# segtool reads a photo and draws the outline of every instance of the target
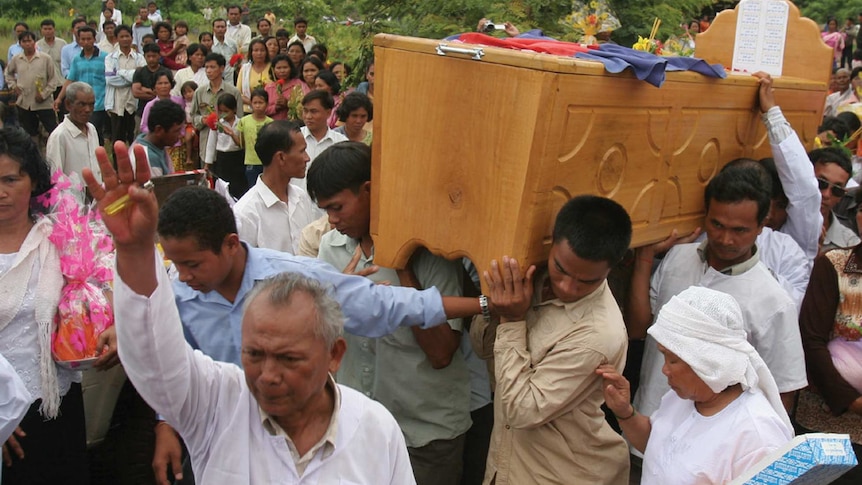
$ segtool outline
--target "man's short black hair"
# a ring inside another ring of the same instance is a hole
[[[810,161],[814,164],[820,163],[825,164],[832,163],[836,164],[849,175],[852,175],[852,167],[849,156],[841,149],[836,147],[826,147],[813,150],[808,153]]]
[[[155,132],[157,127],[161,126],[166,131],[170,130],[174,125],[185,123],[185,111],[180,105],[169,99],[164,99],[156,102],[151,106],[147,122],[147,127],[151,133]],[[163,76],[163,73],[159,73],[157,77]],[[170,76],[170,71],[165,72]]]
[[[76,17],[76,18],[72,20],[71,25],[72,30],[74,30],[75,26],[81,24],[81,23],[86,24],[87,22],[85,18],[81,17]]]
[[[40,26],[40,27],[49,26],[55,27],[55,23],[53,19],[48,18],[41,21]]]
[[[111,25],[116,26],[117,24],[111,19],[107,19],[103,22],[102,27],[103,32],[104,30],[104,28],[109,25]]]
[[[339,121],[346,122],[351,112],[364,107],[368,114],[367,122],[373,121],[373,104],[367,95],[354,91],[347,95],[339,106],[336,111]]]
[[[25,31],[18,35],[18,42],[20,42],[26,38],[30,38],[31,39],[35,42],[36,40],[36,36],[33,32],[29,31]]]
[[[276,31],[275,36],[277,38],[290,38],[290,34],[286,29],[282,28],[281,28]]]
[[[307,19],[301,16],[296,16],[293,22],[294,26],[298,25],[299,24],[303,24],[307,25],[308,23]]]
[[[160,238],[173,238],[177,239],[190,237],[195,239],[200,249],[213,251],[216,255],[220,253],[224,240],[228,235],[238,233],[234,215],[225,198],[209,188],[198,186],[187,186],[177,190],[169,196],[159,211],[158,231]]]
[[[225,58],[222,54],[215,52],[211,52],[206,55],[204,64],[210,61],[215,61],[219,66],[223,67],[227,64]]]
[[[151,53],[151,52],[159,54],[162,54],[158,45],[154,43],[150,43],[152,44],[147,44],[142,47],[142,50],[143,54]]]
[[[836,117],[824,117],[824,118],[821,124],[818,128],[818,133],[822,133],[828,131],[832,131],[834,134],[836,139],[843,140],[851,134],[850,129],[844,121]]]
[[[125,31],[131,35],[133,34],[132,29],[131,27],[127,25],[121,24],[116,27],[115,32],[115,36],[119,36],[119,34],[123,31]]]
[[[329,198],[347,189],[357,194],[362,185],[371,180],[371,151],[369,146],[360,142],[352,142],[348,141],[332,145],[319,154],[309,169],[306,178],[309,196],[316,201]]]
[[[631,242],[632,224],[629,215],[621,205],[611,199],[590,195],[581,195],[571,199],[562,207],[557,215],[553,232],[553,240],[555,244],[566,241],[573,252],[580,258],[597,262],[605,261],[610,265],[616,265],[624,256]]]
[[[723,168],[707,185],[704,195],[705,207],[708,212],[712,200],[723,203],[737,203],[749,200],[755,202],[757,206],[757,224],[763,224],[769,213],[772,192],[771,181],[763,168],[758,163],[748,159],[743,160],[750,163],[743,163],[739,160],[727,167]]]
[[[269,166],[276,153],[280,151],[288,151],[294,145],[292,135],[295,133],[301,133],[300,124],[296,122],[284,120],[276,120],[260,129],[254,147],[254,149],[264,167]]]
[[[319,100],[321,105],[324,109],[331,110],[334,106],[334,100],[332,96],[329,92],[320,90],[313,90],[306,94],[303,98],[301,104],[305,106],[312,101]]]
[[[839,113],[835,117],[844,122],[848,128],[848,130],[851,135],[857,131],[862,125],[859,118],[854,112],[850,111],[847,111]],[[860,67],[859,70],[862,71],[862,67]]]
[[[30,30],[28,24],[22,21],[18,21],[20,22],[16,22],[13,27],[13,31],[16,27],[23,26],[26,32]]]
[[[95,39],[96,35],[96,31],[92,27],[86,26],[79,29],[78,30],[78,36],[79,36],[84,33],[91,33]]]

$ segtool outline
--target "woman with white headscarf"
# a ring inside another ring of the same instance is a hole
[[[717,291],[699,287],[691,287],[671,299],[660,311],[656,323],[647,331],[657,342],[666,361],[662,369],[672,390],[663,396],[659,409],[650,417],[639,415],[630,403],[629,382],[612,366],[602,365],[596,371],[603,376],[606,403],[616,416],[626,437],[635,448],[644,453],[642,484],[723,484],[732,480],[793,437],[793,430],[780,398],[777,386],[761,357],[746,339],[741,310],[733,297]]]

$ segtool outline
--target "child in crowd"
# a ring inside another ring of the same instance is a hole
[[[178,49],[175,59],[178,64],[186,65],[188,59],[186,50],[190,44],[190,42],[187,34],[189,29],[187,22],[179,19],[174,27],[175,37],[174,44],[176,49]]]
[[[184,136],[184,142],[186,145],[186,156],[187,154],[186,165],[191,169],[198,168],[197,158],[198,144],[198,140],[197,133],[192,122],[192,115],[191,110],[194,94],[199,85],[193,81],[187,81],[182,86],[180,91],[185,102],[186,120],[187,118],[186,132]]]
[[[233,141],[244,148],[245,154],[245,175],[249,187],[253,187],[263,170],[262,163],[255,149],[258,132],[266,125],[274,121],[266,113],[269,98],[265,89],[257,88],[251,92],[251,98],[252,113],[245,116],[240,120],[232,134]]]
[[[239,120],[236,115],[237,107],[236,99],[232,94],[224,93],[217,98],[217,114],[206,121],[213,133],[208,138],[205,157],[205,162],[208,169],[218,177],[228,182],[231,196],[238,200],[247,190],[247,184],[244,171],[244,154],[241,147],[235,142],[233,135],[237,128]]]

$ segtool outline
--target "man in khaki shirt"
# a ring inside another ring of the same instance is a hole
[[[36,43],[37,50],[50,56],[54,62],[55,70],[57,75],[60,79],[61,84],[66,79],[62,77],[61,64],[61,53],[62,49],[67,43],[65,40],[55,36],[55,22],[51,19],[44,19],[41,23],[40,28],[41,38]],[[60,85],[55,92],[55,96],[59,93]]]
[[[621,260],[630,243],[631,221],[625,210],[614,201],[596,196],[581,196],[568,201],[557,216],[546,274],[533,281],[535,267],[530,267],[523,276],[517,260],[504,257],[501,265],[494,261],[485,276],[490,296],[501,319],[489,323],[477,318],[471,332],[478,355],[489,357],[492,345],[496,379],[495,418],[484,484],[515,485],[530,483],[569,485],[628,484],[629,466],[628,449],[623,439],[610,428],[600,407],[604,400],[601,377],[595,373],[599,364],[610,364],[620,371],[624,368],[628,339],[621,313],[606,282],[611,267]]]
[[[22,126],[34,139],[38,138],[40,121],[49,134],[56,128],[57,124],[56,116],[53,110],[53,93],[55,88],[62,83],[58,77],[53,60],[49,55],[37,51],[35,34],[28,31],[19,34],[19,43],[24,51],[15,55],[10,61],[5,71],[5,75],[9,88],[16,92],[18,96],[17,105],[18,116]]]

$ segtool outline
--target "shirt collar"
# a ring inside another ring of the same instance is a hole
[[[84,136],[86,137],[87,135],[73,123],[67,115],[63,121],[67,126],[67,130],[73,137]]]
[[[306,141],[312,141],[316,144],[320,144],[329,139],[331,140],[333,131],[332,129],[327,127],[327,131],[325,135],[318,141],[313,134],[307,127],[303,127],[304,130],[306,130],[306,136],[305,134]]]
[[[744,273],[750,270],[759,262],[759,256],[756,244],[752,248],[752,255],[749,259],[726,268],[717,272],[730,276],[736,276]],[[708,243],[708,238],[702,241],[697,248],[698,254],[702,262],[708,266],[707,256],[706,251]]]
[[[329,374],[325,386],[333,392],[334,405],[332,415],[326,430],[320,441],[311,448],[308,453],[313,453],[322,446],[324,449],[324,459],[335,452],[336,444],[339,411],[341,407],[341,394],[332,374]],[[291,438],[278,423],[259,406],[258,407],[262,426],[269,435],[284,438],[290,445],[295,447]]]
[[[94,48],[93,53],[90,59],[97,58],[99,57],[100,53],[100,51],[97,45],[94,45],[93,50]],[[83,48],[79,54],[80,57],[83,58],[87,59],[85,56],[85,51],[84,53]]]
[[[546,268],[541,273],[537,273],[534,284],[534,291],[532,304],[534,309],[542,306],[551,305],[563,308],[567,314],[575,321],[580,320],[596,299],[601,297],[608,288],[606,278],[594,291],[574,302],[563,302],[558,298],[555,297],[542,301],[542,297],[546,285],[550,285],[549,277],[549,273]]]
[[[258,176],[258,180],[254,187],[258,192],[267,209],[278,203],[283,201],[261,180],[261,176]],[[287,191],[287,199],[288,213],[292,215],[296,207],[296,198],[298,197],[295,186],[292,184],[288,184]]]

